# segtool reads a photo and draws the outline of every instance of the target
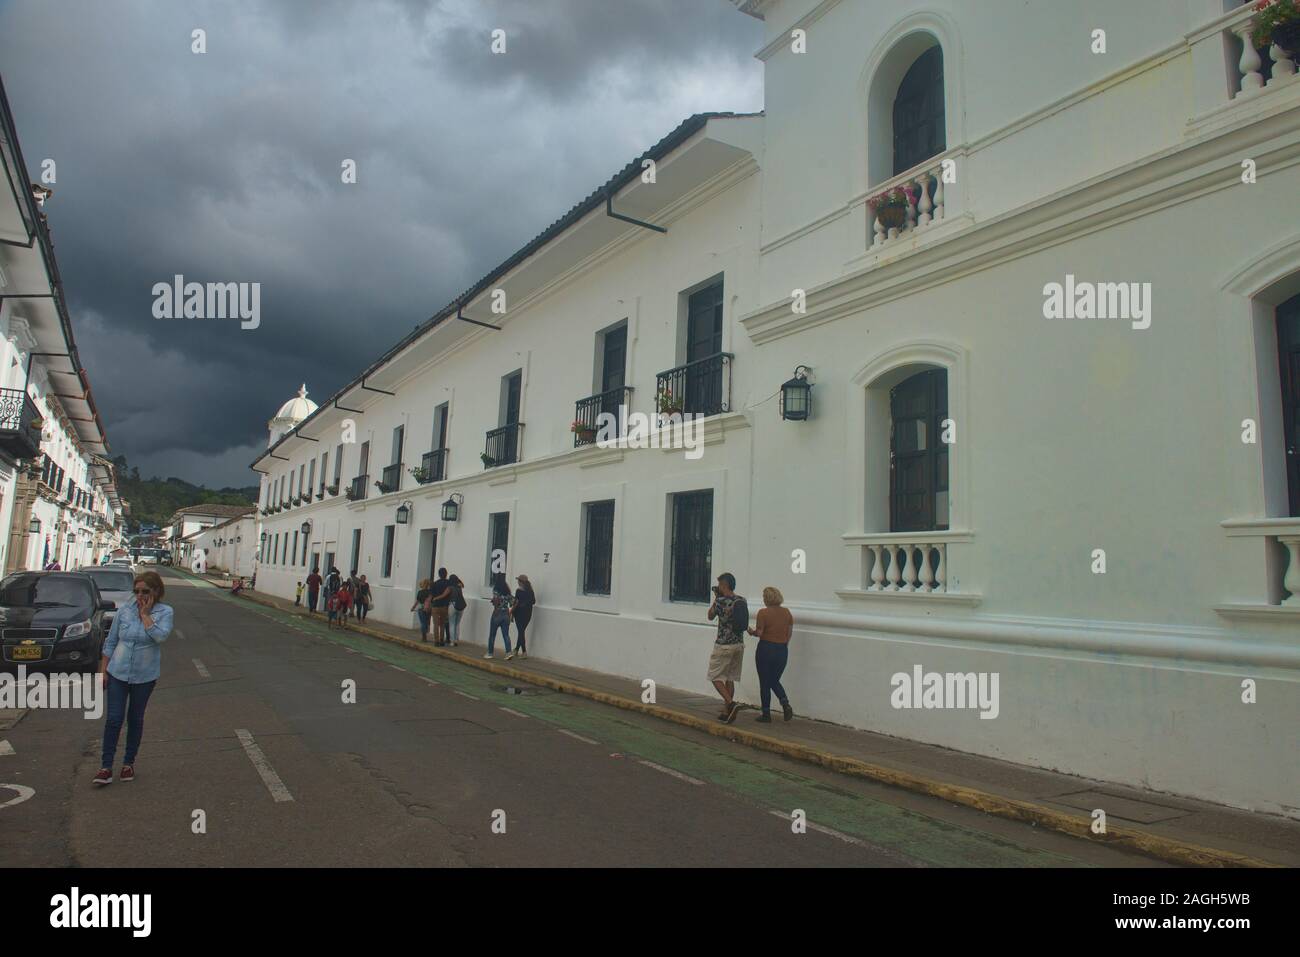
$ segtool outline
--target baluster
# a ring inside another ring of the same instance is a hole
[[[915,545],[908,545],[902,546],[905,556],[905,562],[903,570],[903,576],[904,586],[901,590],[907,593],[912,593],[917,591],[914,583],[916,579],[917,573],[914,561],[914,557]]]
[[[933,204],[929,195],[929,182],[930,176],[928,172],[917,178],[916,182],[921,191],[918,207],[919,211],[918,226],[923,227],[931,223],[932,217]]]
[[[932,218],[935,222],[942,220],[944,216],[944,192],[943,169],[942,165],[934,172],[935,182],[933,203],[934,207]]]
[[[886,231],[878,215],[872,211],[874,237],[872,247],[878,247],[883,245],[886,239]]]
[[[946,544],[941,543],[936,546],[938,556],[937,565],[934,573],[935,583],[935,591],[947,593]]]
[[[1267,85],[1272,86],[1276,83],[1285,82],[1296,74],[1296,64],[1291,58],[1292,54],[1300,51],[1287,51],[1274,42],[1270,48],[1269,53],[1273,63],[1272,76]]]
[[[908,200],[907,212],[905,225],[898,231],[901,233],[915,228],[917,224],[917,202],[918,198],[914,192],[910,189],[906,189],[906,193]]]
[[[1262,61],[1255,48],[1251,36],[1253,23],[1246,23],[1234,31],[1241,40],[1243,47],[1242,55],[1238,65],[1241,73],[1241,87],[1238,96],[1250,95],[1263,87],[1264,83],[1260,69]]]
[[[896,592],[900,591],[900,584],[901,580],[899,560],[895,545],[888,545],[886,548],[890,559],[888,573],[888,578],[890,583],[885,590],[891,592]]]
[[[872,544],[868,549],[872,562],[870,573],[871,584],[868,589],[869,591],[878,592],[883,590],[884,573],[881,546]]]
[[[1283,582],[1283,586],[1291,595],[1280,603],[1286,606],[1300,606],[1300,536],[1294,537],[1279,537],[1279,542],[1284,545],[1288,553],[1288,565]]]
[[[934,582],[931,564],[931,545],[927,543],[921,546],[920,582],[920,592],[929,593],[934,592]]]

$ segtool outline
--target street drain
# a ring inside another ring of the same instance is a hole
[[[492,685],[492,690],[510,695],[529,696],[534,696],[552,693],[550,689],[546,689],[538,687],[530,686]]]

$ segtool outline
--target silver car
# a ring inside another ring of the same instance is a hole
[[[94,580],[102,599],[114,602],[119,609],[133,597],[133,591],[135,575],[129,566],[111,565],[85,566],[75,569],[79,573],[85,574]],[[105,635],[112,623],[115,611],[106,611],[104,618]]]

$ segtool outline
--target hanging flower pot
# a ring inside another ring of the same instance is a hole
[[[1251,39],[1257,48],[1266,50],[1274,44],[1293,55],[1300,54],[1300,0],[1262,0],[1254,6],[1257,14]]]
[[[901,229],[907,222],[908,214],[914,200],[912,187],[895,187],[868,200],[869,205],[884,230]]]

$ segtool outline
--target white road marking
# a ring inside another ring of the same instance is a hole
[[[473,700],[477,701],[481,699],[469,694],[462,691],[456,690],[454,693],[463,697]]]
[[[9,755],[14,755],[15,751],[11,743],[6,740],[0,740],[0,756]]]
[[[864,841],[810,821],[805,821],[808,828],[844,842],[864,847],[868,846]],[[789,813],[773,809],[770,813],[788,822],[792,820]]]
[[[530,716],[517,711],[507,707],[501,706],[500,709],[505,712],[516,716],[522,718],[529,718]]]
[[[172,635],[177,638],[184,639],[184,634],[181,629],[173,627],[172,631]]]
[[[294,798],[270,764],[260,746],[256,744],[250,732],[245,729],[237,729],[235,732],[248,756],[276,802],[292,802]]]
[[[199,659],[195,658],[192,661],[201,678],[210,678],[211,676],[205,665]]]
[[[598,741],[588,738],[566,729],[555,729],[560,733],[588,744],[595,745],[599,745]]]
[[[438,686],[439,682],[429,678],[422,676],[417,676],[423,681],[433,686]]]
[[[396,665],[390,664],[389,667],[395,670],[405,672],[405,669],[401,667]]]
[[[6,802],[0,803],[0,808],[16,805],[31,798],[35,793],[34,789],[26,786],[15,784],[0,784],[0,788],[10,789],[18,793],[18,797],[12,799]]]
[[[651,768],[679,779],[696,786],[702,786],[704,782],[667,767],[645,760],[638,759],[640,764]]]

